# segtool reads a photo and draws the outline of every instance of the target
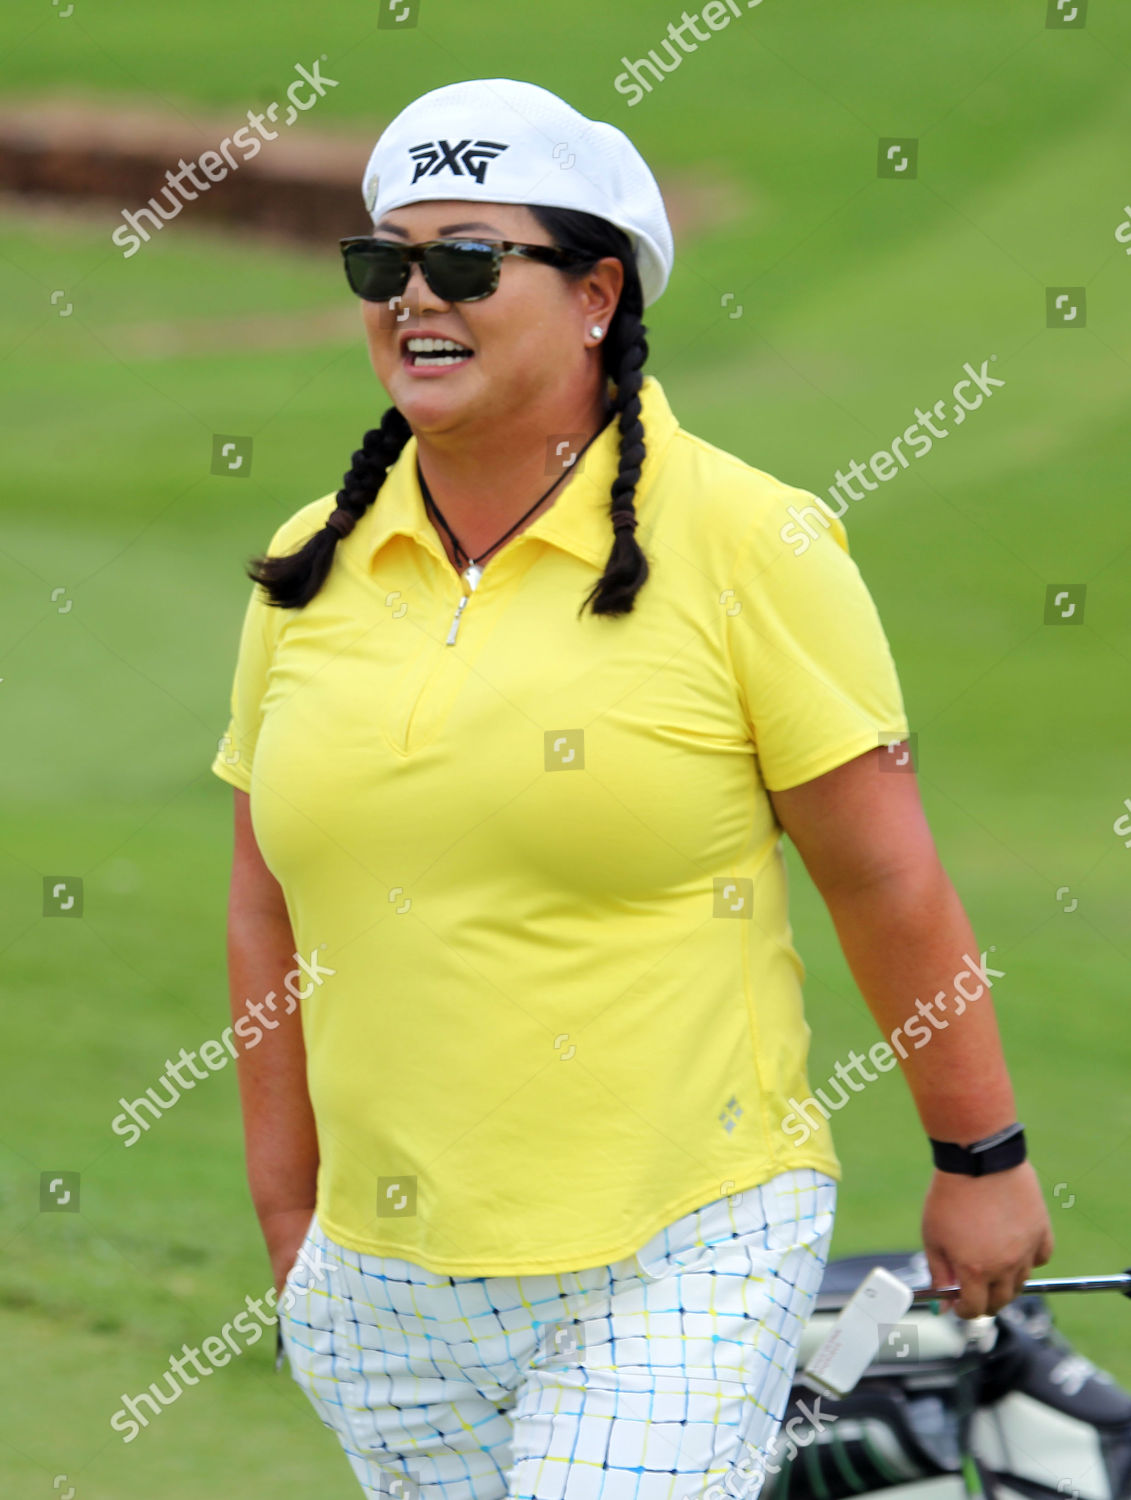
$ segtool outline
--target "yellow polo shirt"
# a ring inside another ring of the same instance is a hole
[[[491,557],[447,645],[462,586],[422,505],[411,438],[364,518],[338,546],[328,581],[303,610],[265,606],[255,584],[244,620],[226,733],[211,769],[246,792],[261,853],[284,890],[298,952],[331,970],[301,1001],[310,1090],[319,1138],[318,1219],[335,1242],[457,1275],[555,1273],[625,1258],[679,1215],[801,1165],[841,1176],[826,1124],[800,1145],[782,1121],[809,1092],[801,960],[793,946],[779,828],[766,792],[807,781],[908,730],[897,674],[877,612],[831,508],[680,428],[655,377],[646,377],[641,394],[647,453],[634,503],[651,574],[626,617],[577,616],[580,602],[603,570],[613,540],[608,501],[619,449],[615,420],[592,444],[550,508]],[[293,551],[335,507],[333,493],[302,507],[274,533],[269,551]],[[810,506],[802,548],[790,511]]]

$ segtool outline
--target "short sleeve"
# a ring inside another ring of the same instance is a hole
[[[214,774],[241,790],[250,792],[252,764],[261,720],[261,708],[277,630],[277,618],[283,612],[265,602],[259,585],[254,584],[244,616],[230,696],[230,718],[211,765]]]
[[[819,776],[886,741],[906,738],[909,731],[898,675],[875,604],[849,551],[847,534],[837,514],[816,495],[774,482],[760,502],[758,520],[736,554],[734,593],[726,612],[731,659],[747,726],[758,757],[763,783],[770,790],[783,790]]]
[[[262,717],[261,708],[271,662],[282,625],[291,610],[269,604],[267,592],[254,583],[244,616],[230,698],[230,718],[211,765],[213,773],[243,791],[250,791],[252,765]],[[299,548],[317,530],[337,503],[335,491],[300,508],[276,529],[266,549],[268,556],[285,555]]]

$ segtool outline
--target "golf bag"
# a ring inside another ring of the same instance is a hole
[[[992,1500],[1131,1500],[1131,1395],[1077,1352],[1054,1327],[1045,1298],[1024,1294],[995,1316],[966,1321],[916,1304],[896,1324],[881,1328],[880,1351],[854,1390],[839,1400],[817,1394],[796,1380],[773,1450],[727,1484],[728,1500],[745,1500],[762,1477],[761,1500],[838,1500],[887,1491],[891,1500],[960,1500],[980,1492]],[[829,1263],[798,1354],[798,1372],[828,1332],[838,1308],[877,1264],[915,1287],[929,1282],[925,1256],[920,1252],[849,1258]]]

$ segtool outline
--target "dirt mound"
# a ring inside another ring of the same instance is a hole
[[[361,179],[371,149],[385,122],[375,119],[370,130],[326,130],[299,115],[289,126],[283,113],[268,119],[264,110],[207,115],[155,109],[151,105],[67,93],[0,107],[0,189],[14,195],[80,200],[105,206],[119,223],[123,211],[136,212],[156,197],[167,217],[182,197],[165,177],[211,153],[216,178],[181,207],[188,222],[247,228],[293,240],[322,243],[371,229],[361,198]],[[746,191],[714,165],[658,176],[676,241],[724,226],[748,209]],[[244,139],[259,146],[255,154],[236,159],[232,139],[242,131]],[[254,113],[262,123],[254,128],[249,117]]]

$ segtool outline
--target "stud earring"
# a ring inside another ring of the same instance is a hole
[[[600,325],[595,325],[589,330],[592,337],[599,340],[603,337],[604,330]]]

